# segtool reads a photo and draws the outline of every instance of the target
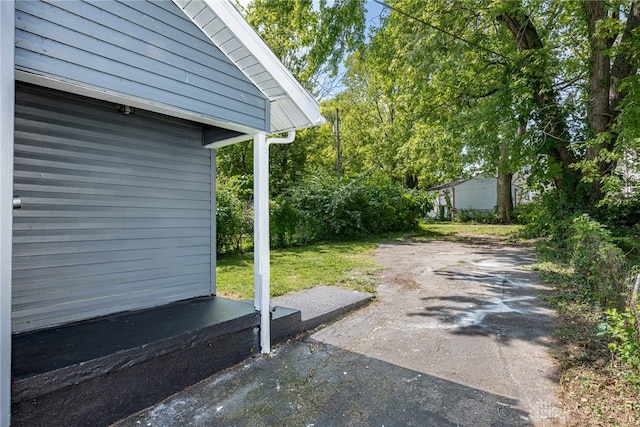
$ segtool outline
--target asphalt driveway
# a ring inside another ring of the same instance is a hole
[[[485,426],[562,426],[565,422],[555,403],[554,363],[552,358],[554,314],[538,296],[546,290],[529,267],[534,260],[526,249],[488,241],[471,243],[430,241],[418,242],[405,241],[380,245],[375,258],[385,267],[379,279],[376,301],[309,335],[281,346],[268,357],[258,357],[212,377],[140,413],[121,421],[118,426]]]

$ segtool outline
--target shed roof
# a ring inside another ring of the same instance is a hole
[[[318,103],[302,86],[276,56],[235,7],[227,0],[172,0],[203,32],[262,92],[269,99],[271,110],[271,133],[277,133],[320,125],[325,121],[320,112]]]
[[[476,179],[493,180],[497,180],[496,176],[486,176],[481,173],[478,173],[470,178],[465,178],[450,182],[441,184],[430,188],[426,191],[436,191],[455,187],[459,185],[468,181]],[[522,187],[516,184],[512,183],[515,188],[521,189]]]
[[[461,179],[454,181],[446,183],[441,184],[430,188],[426,191],[433,191],[440,190],[457,186],[458,185],[471,179],[473,178],[467,178],[465,179]]]

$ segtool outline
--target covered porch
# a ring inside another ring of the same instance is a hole
[[[31,404],[45,423],[48,417],[95,409],[97,424],[140,403],[150,402],[254,354],[270,352],[271,341],[281,339],[270,328],[300,316],[296,310],[270,311],[269,286],[268,207],[268,145],[292,141],[296,130],[323,123],[316,100],[298,83],[229,1],[55,2],[19,0],[0,2],[0,49],[3,59],[0,70],[0,426],[11,425],[11,405],[16,415]],[[255,149],[256,251],[255,301],[231,301],[216,296],[215,259],[215,150],[226,145],[253,140]],[[188,234],[184,222],[196,209],[200,212]],[[267,139],[267,135],[289,133],[286,139]],[[177,273],[164,275],[159,269],[174,269]]]
[[[147,407],[212,375],[259,353],[260,316],[250,301],[237,301],[211,296],[133,312],[119,314],[35,332],[19,334],[13,337],[13,383],[12,426],[48,425],[107,425]],[[369,302],[373,295],[334,288],[321,287],[274,299],[270,322],[270,342],[276,344],[305,331],[313,329]]]

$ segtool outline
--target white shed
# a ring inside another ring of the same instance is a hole
[[[451,218],[458,212],[463,209],[482,210],[493,210],[497,203],[497,178],[478,174],[471,178],[459,180],[443,184],[431,188],[427,191],[437,192],[433,210],[430,216],[435,217],[446,217]],[[516,201],[516,195],[519,187],[512,184],[512,198]]]

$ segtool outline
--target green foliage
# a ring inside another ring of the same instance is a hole
[[[555,245],[563,248],[570,246],[570,229],[575,210],[565,202],[559,194],[554,192],[548,192],[539,196],[531,202],[517,206],[514,212],[514,215],[518,223],[525,224],[524,237],[531,238],[543,237],[548,239]]]
[[[610,351],[619,357],[621,361],[628,363],[635,368],[640,368],[640,349],[639,345],[638,334],[635,323],[635,319],[629,308],[622,311],[612,308],[605,311],[606,321],[600,324],[598,328],[598,335],[610,337],[614,340],[608,344]]]
[[[491,224],[496,222],[496,216],[494,210],[472,209],[461,209],[457,211],[455,219],[458,222],[468,222],[486,224]]]
[[[270,202],[270,225],[271,247],[284,247],[299,243],[298,238],[298,231],[302,218],[291,198],[284,195],[280,195],[274,200]]]
[[[312,169],[319,165],[323,167],[328,164],[320,157],[324,155],[320,150],[332,141],[332,135],[327,135],[327,129],[324,127],[305,129],[297,132],[295,142],[291,144],[283,145],[276,144],[269,147],[270,181],[270,191],[273,196],[277,195],[294,182],[298,180]],[[250,199],[253,186],[253,141],[245,142],[226,146],[216,150],[216,156],[217,172],[221,181],[230,177],[241,181],[242,198]]]
[[[620,227],[631,228],[638,224],[640,219],[640,192],[628,197],[622,197],[608,198],[596,208],[593,211],[591,215],[601,221],[609,224],[615,227]]]
[[[297,211],[298,223],[298,233],[302,241],[315,241],[329,239],[347,239],[387,232],[416,228],[418,219],[424,216],[432,207],[426,196],[414,191],[408,191],[387,179],[362,176],[352,179],[340,179],[330,176],[312,176],[290,189],[290,205],[286,211]],[[282,214],[278,218],[287,218],[286,223],[273,226],[279,230],[287,230],[288,235],[292,234],[291,222],[292,216]]]
[[[243,244],[247,235],[251,236],[252,228],[252,222],[250,206],[247,202],[240,197],[241,191],[241,187],[240,180],[230,180],[218,181],[216,192],[216,250],[218,254],[224,251],[232,251],[241,252],[243,248]]]
[[[320,90],[319,84],[323,73],[335,75],[344,56],[361,44],[364,36],[364,2],[360,0],[337,0],[329,2],[325,0],[317,2],[310,0],[253,0],[246,9],[246,19],[267,43],[278,57],[297,78],[311,90]]]
[[[363,176],[353,179],[339,179],[331,175],[312,175],[276,196],[270,203],[270,230],[272,247],[284,247],[324,240],[341,240],[357,238],[383,233],[415,229],[419,222],[433,207],[430,194],[416,190],[408,190],[386,179]],[[252,234],[252,204],[242,197],[242,179],[221,180],[217,190],[217,252],[241,252],[247,237]]]
[[[611,234],[606,228],[596,221],[592,220],[586,213],[574,219],[571,227],[573,248],[571,262],[574,269],[574,280],[582,289],[585,295],[593,299],[603,307],[624,308],[626,292],[625,279],[626,275],[625,266],[626,262],[624,254],[621,249],[614,244]]]

